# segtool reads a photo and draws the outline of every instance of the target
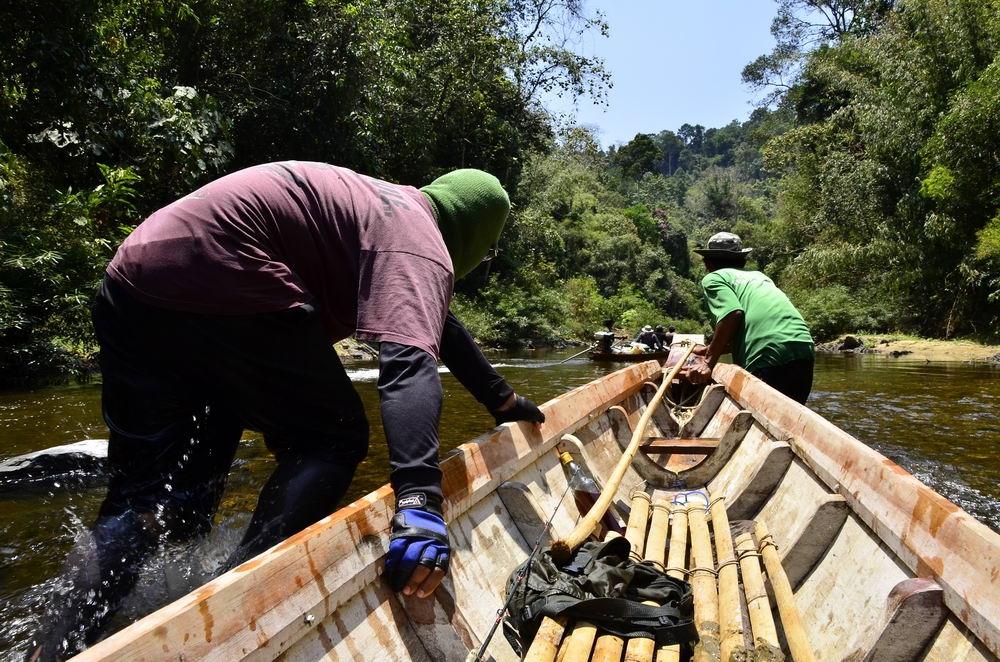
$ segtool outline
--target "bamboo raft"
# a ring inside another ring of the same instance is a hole
[[[649,432],[614,497],[629,506],[627,536],[634,554],[663,565],[667,573],[692,582],[699,639],[693,650],[694,660],[995,660],[1000,650],[1000,537],[889,460],[814,413],[780,395],[738,367],[720,364],[697,405],[680,415],[668,404],[652,410]],[[77,660],[462,660],[484,640],[503,602],[503,587],[511,571],[526,558],[554,511],[550,541],[568,535],[580,518],[572,499],[561,500],[568,482],[556,451],[568,451],[604,485],[664,375],[659,364],[652,361],[628,366],[545,403],[546,422],[538,432],[530,425],[506,424],[454,450],[443,461],[445,508],[453,549],[451,573],[433,597],[422,599],[392,593],[380,578],[394,504],[391,488],[384,486],[172,604],[135,623],[78,656]],[[588,624],[547,619],[534,641],[531,660],[685,660],[693,651],[640,639],[623,641]],[[517,660],[506,640],[499,635],[490,640],[487,659]]]

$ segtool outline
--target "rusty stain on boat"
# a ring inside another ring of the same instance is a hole
[[[327,587],[324,579],[317,567],[309,546],[309,540],[303,542],[303,549],[308,562],[309,569],[322,595],[329,595],[330,592]]]
[[[214,618],[209,608],[207,601],[203,600],[199,602],[199,610],[202,616],[204,625],[204,638],[206,642],[211,642],[212,638],[214,622]]]

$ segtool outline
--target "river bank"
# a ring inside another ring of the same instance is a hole
[[[965,339],[945,340],[921,338],[904,334],[848,334],[830,342],[817,344],[816,349],[817,353],[847,353],[880,355],[889,358],[902,358],[934,362],[952,362],[1000,364],[1000,345],[991,345]]]

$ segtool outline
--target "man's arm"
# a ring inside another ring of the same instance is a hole
[[[544,415],[529,399],[516,395],[515,391],[496,371],[483,354],[469,333],[453,313],[449,311],[445,321],[441,342],[441,359],[460,383],[492,414],[498,424],[509,421],[522,420],[538,423],[544,422]]]
[[[697,353],[701,355],[704,360],[686,371],[687,379],[694,384],[706,383],[711,380],[712,370],[722,355],[727,352],[732,340],[743,324],[744,314],[743,310],[734,310],[727,315],[716,325],[711,343]]]
[[[439,511],[442,497],[440,485],[441,473],[438,464],[438,429],[442,399],[442,389],[435,360],[429,353],[417,347],[382,341],[379,350],[380,369],[378,383],[381,414],[389,451],[392,484],[398,499],[413,493],[421,493],[435,510]]]
[[[442,390],[435,360],[429,353],[416,347],[383,341],[379,347],[380,372],[378,383],[383,424],[388,445],[392,485],[395,492],[397,513],[393,519],[390,546],[386,562],[386,574],[394,590],[425,597],[435,590],[447,572],[450,556],[446,529],[441,513],[442,498],[440,469],[438,459],[438,429],[442,399]]]
[[[728,352],[732,341],[743,324],[744,314],[743,310],[734,310],[723,318],[715,327],[713,338],[703,355],[709,366],[714,367],[722,355]]]

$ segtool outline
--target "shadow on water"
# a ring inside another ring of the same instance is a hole
[[[959,364],[931,364],[871,357],[819,356],[811,407],[914,473],[917,477],[996,530],[1000,530],[1000,459],[996,451],[1000,438],[1000,368]],[[18,659],[25,649],[27,638],[36,629],[67,551],[94,517],[104,493],[101,488],[72,491],[58,490],[0,497],[0,659]],[[138,584],[112,625],[118,628],[194,588],[213,576],[239,539],[255,505],[257,493],[274,465],[261,439],[250,432],[242,441],[212,533],[200,542],[165,547],[146,567]],[[0,393],[0,455],[5,457],[82,439],[107,437],[100,415],[99,386]],[[491,354],[492,361],[518,391],[539,403],[622,366],[593,363],[583,358],[557,364],[573,350]],[[367,409],[372,429],[371,449],[345,499],[352,500],[385,483],[388,477],[387,451],[378,414],[377,371],[371,362],[346,365]],[[442,369],[445,398],[441,426],[442,450],[450,449],[492,428],[492,417]]]

